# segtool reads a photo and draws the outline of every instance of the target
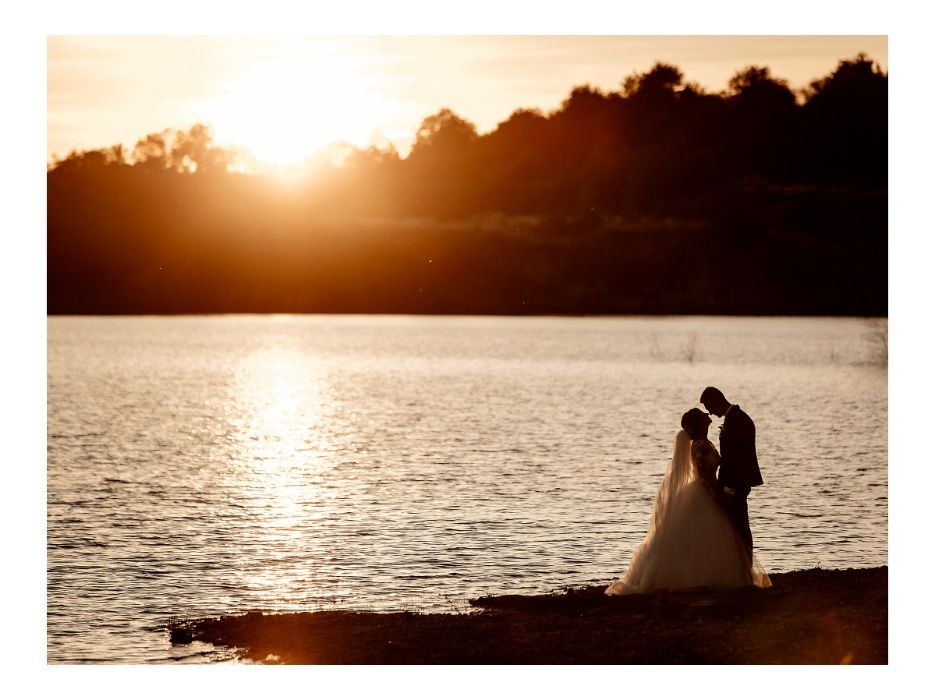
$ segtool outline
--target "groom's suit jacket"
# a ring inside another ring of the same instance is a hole
[[[728,487],[746,492],[751,488],[763,484],[760,472],[755,447],[755,426],[752,419],[735,404],[726,414],[720,436],[721,463],[717,478],[719,487]]]

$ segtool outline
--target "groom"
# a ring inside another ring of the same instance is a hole
[[[702,393],[700,401],[708,412],[724,419],[720,437],[721,464],[717,476],[717,484],[722,505],[738,528],[751,558],[753,549],[747,506],[747,497],[752,487],[763,484],[755,450],[755,425],[749,416],[737,405],[730,404],[719,389],[709,386]]]

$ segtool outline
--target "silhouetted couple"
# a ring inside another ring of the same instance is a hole
[[[700,587],[729,588],[753,585],[766,588],[772,584],[754,556],[747,506],[747,497],[752,487],[763,484],[755,450],[755,423],[738,405],[731,404],[719,389],[707,386],[699,399],[707,411],[693,407],[682,416],[681,427],[675,438],[671,462],[655,497],[652,516],[646,536],[634,553],[625,576],[611,584],[604,592],[610,595],[642,593],[660,589],[680,589]],[[712,421],[709,414],[724,418],[720,436],[720,453],[706,435]]]

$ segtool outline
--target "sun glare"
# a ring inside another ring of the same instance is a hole
[[[279,47],[274,51],[259,55],[254,63],[220,90],[218,94],[201,102],[196,108],[198,118],[212,125],[217,142],[245,146],[255,158],[270,165],[284,167],[299,165],[330,144],[343,141],[362,147],[375,143],[383,146],[387,141],[386,128],[393,120],[399,104],[383,94],[365,69],[377,56],[350,55],[335,44],[305,45]]]

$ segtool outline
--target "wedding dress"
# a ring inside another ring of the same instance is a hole
[[[692,440],[684,429],[675,438],[671,463],[654,500],[653,512],[646,537],[634,552],[625,576],[609,585],[604,592],[609,595],[644,593],[659,589],[679,589],[699,587],[732,588],[753,585],[764,588],[772,584],[754,556],[752,560],[736,528],[715,498],[715,472],[720,459],[716,449],[708,440]]]

